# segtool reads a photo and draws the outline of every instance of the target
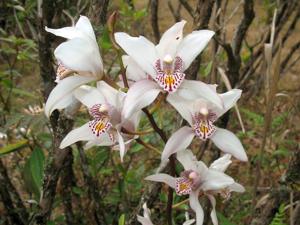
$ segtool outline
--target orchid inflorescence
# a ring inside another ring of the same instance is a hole
[[[128,90],[124,93],[124,88],[115,88],[102,80],[104,74],[102,61],[94,32],[88,17],[81,16],[75,26],[56,29],[51,29],[46,27],[46,31],[68,39],[57,47],[54,53],[58,63],[57,75],[56,79],[57,85],[50,94],[45,106],[45,112],[48,118],[55,109],[63,110],[79,109],[73,105],[83,104],[88,109],[91,119],[82,126],[73,130],[61,141],[60,148],[62,149],[78,141],[86,141],[85,149],[95,146],[110,146],[119,150],[121,162],[132,141],[139,137],[135,135],[142,113],[142,109],[150,105],[161,92],[166,94],[166,101],[172,105],[188,123],[170,136],[161,155],[161,163],[166,164],[172,154],[176,154],[176,159],[184,168],[179,177],[173,177],[167,174],[161,173],[148,176],[146,180],[165,183],[175,190],[177,195],[189,195],[190,206],[196,214],[196,219],[188,220],[183,224],[193,224],[202,225],[204,218],[203,210],[199,202],[199,195],[207,197],[212,204],[211,218],[214,225],[218,224],[216,213],[216,202],[215,195],[219,194],[227,199],[233,191],[238,192],[244,192],[244,187],[234,181],[234,179],[224,173],[231,162],[231,156],[242,161],[247,161],[247,156],[241,142],[232,132],[215,126],[215,121],[236,104],[241,95],[242,90],[234,89],[222,94],[217,93],[216,86],[193,80],[187,80],[185,72],[195,58],[205,47],[215,32],[208,30],[194,31],[183,38],[183,28],[186,22],[182,21],[177,23],[167,30],[162,36],[159,43],[155,45],[143,36],[133,37],[125,33],[119,32],[114,34],[115,42],[127,53],[122,58],[129,86]],[[198,138],[203,141],[210,139],[219,149],[225,153],[222,157],[216,160],[208,167],[194,156],[191,150],[187,149],[194,137]],[[138,221],[145,225],[151,225],[150,211],[145,204],[144,209],[144,217],[138,216]],[[94,81],[98,85],[94,87],[86,84]]]

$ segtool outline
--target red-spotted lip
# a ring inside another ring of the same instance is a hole
[[[163,62],[162,64],[164,65],[161,65],[161,60],[159,59],[156,61],[155,66],[156,71],[157,75],[156,74],[155,80],[165,91],[170,92],[175,92],[179,87],[183,81],[186,75],[182,72],[183,68],[183,62],[181,58],[177,56],[178,57],[175,57],[174,63],[169,63]]]

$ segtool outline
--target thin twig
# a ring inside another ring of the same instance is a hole
[[[160,34],[158,20],[158,4],[159,4],[158,0],[150,0],[150,8],[151,20],[151,24],[154,36],[156,43],[158,43],[160,39]]]

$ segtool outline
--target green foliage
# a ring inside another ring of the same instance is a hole
[[[275,129],[279,127],[283,124],[284,124],[284,123],[287,118],[289,114],[290,113],[286,111],[277,116],[273,118],[271,125],[272,129]]]
[[[36,148],[32,153],[26,162],[25,165],[23,172],[23,177],[25,182],[26,188],[27,186],[28,191],[34,194],[36,199],[38,200],[40,196],[40,192],[42,185],[43,174],[45,157],[44,158],[44,154],[42,150],[38,148]]]
[[[210,62],[209,62],[204,66],[200,66],[200,74],[202,77],[206,77],[210,74],[212,67],[213,64],[211,60]]]
[[[285,205],[283,204],[281,204],[279,208],[277,214],[276,212],[275,216],[272,221],[270,225],[288,225],[285,222]]]
[[[217,211],[217,216],[220,224],[225,225],[235,225],[235,224],[230,222],[224,215],[218,212]]]
[[[4,147],[0,148],[0,157],[7,154],[17,151],[23,148],[28,145],[28,140],[26,140],[22,139],[24,140],[19,140],[18,142],[13,144],[9,144]]]
[[[254,126],[263,126],[264,122],[264,117],[260,114],[256,113],[245,108],[242,108],[240,109],[241,111],[247,119],[251,120],[254,124]]]
[[[125,225],[125,214],[122,214],[119,219],[118,224],[119,225]]]

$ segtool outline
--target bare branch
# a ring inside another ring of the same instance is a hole
[[[180,2],[186,10],[190,15],[190,16],[194,18],[194,10],[193,9],[186,0],[179,0]]]
[[[154,36],[156,43],[158,43],[160,39],[160,34],[158,22],[158,0],[150,0],[150,6],[151,20],[151,24]]]

